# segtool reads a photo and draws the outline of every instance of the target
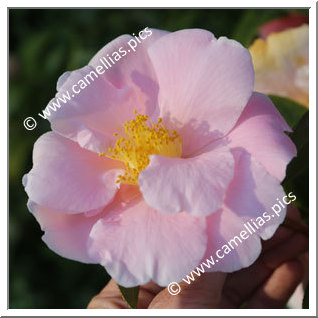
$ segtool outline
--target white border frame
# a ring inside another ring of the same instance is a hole
[[[184,8],[188,7],[195,8],[258,8],[280,8],[284,7],[291,8],[310,8],[309,12],[310,24],[309,28],[310,92],[309,102],[310,106],[310,152],[309,156],[310,178],[309,186],[310,200],[309,248],[310,260],[310,290],[309,309],[242,309],[238,310],[226,309],[178,309],[128,310],[124,311],[111,309],[106,310],[66,309],[7,309],[8,292],[7,285],[3,282],[8,282],[8,262],[1,261],[1,283],[0,314],[8,316],[103,316],[121,316],[125,315],[134,316],[156,316],[165,315],[188,316],[206,316],[210,315],[217,316],[305,316],[316,316],[316,199],[316,81],[316,1],[295,1],[269,0],[260,2],[243,0],[239,2],[224,0],[216,2],[195,0],[196,7],[189,1],[183,1]],[[23,7],[27,4],[28,8],[37,7],[51,8],[55,7],[68,8],[84,4],[74,0],[64,0],[46,1],[44,6],[43,1],[33,0],[26,2],[19,0],[6,1],[1,7],[1,36],[3,43],[7,43],[6,50],[0,50],[1,58],[2,71],[1,86],[1,93],[3,104],[8,104],[8,49],[8,8]],[[7,198],[8,194],[7,164],[8,152],[7,157],[1,156],[2,169],[0,183],[3,206],[1,228],[1,252],[8,257],[8,222],[6,213],[8,206]],[[148,2],[138,0],[133,3],[126,1],[120,1],[120,6],[128,8],[134,7],[147,8],[177,8],[180,2],[176,0],[165,0]],[[0,141],[3,147],[8,149],[8,131],[7,108],[3,105],[0,110],[1,130]],[[89,0],[90,8],[119,8],[119,2],[108,3],[100,0]],[[236,7],[239,3],[240,7]]]

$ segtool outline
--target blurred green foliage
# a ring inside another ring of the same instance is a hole
[[[303,220],[307,225],[309,221],[309,112],[307,108],[289,99],[273,95],[269,95],[272,101],[293,131],[291,133],[287,133],[293,141],[297,149],[297,156],[291,160],[286,171],[286,176],[282,183],[283,186],[286,193],[293,192],[297,198],[294,203],[299,209],[302,215]]]
[[[248,46],[256,36],[258,28],[262,23],[284,15],[293,10],[281,9],[235,9],[228,10],[208,9],[81,9],[9,9],[9,60],[10,64],[9,103],[9,250],[9,308],[85,308],[90,300],[107,282],[109,278],[104,269],[98,265],[88,265],[64,259],[48,249],[40,238],[42,234],[39,226],[26,207],[27,197],[21,184],[22,176],[31,169],[33,144],[39,136],[50,129],[49,123],[45,120],[40,119],[35,130],[27,131],[23,126],[24,117],[32,116],[38,119],[37,113],[41,111],[55,94],[57,79],[63,72],[79,68],[85,65],[96,52],[108,42],[124,33],[136,33],[147,26],[171,31],[187,28],[202,28],[212,31],[217,37],[225,36],[239,40],[243,45]]]
[[[306,107],[298,103],[287,98],[282,97],[274,95],[269,95],[270,98],[273,103],[284,118],[289,126],[293,129],[295,128],[295,127],[302,117],[308,110]]]
[[[296,195],[297,199],[295,202],[301,213],[303,221],[308,224],[309,220],[309,111],[307,111],[297,124],[293,132],[290,136],[297,148],[297,155],[289,164],[287,168],[285,181],[283,181],[283,185],[286,192],[292,191]]]

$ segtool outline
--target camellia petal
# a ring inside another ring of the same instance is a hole
[[[98,221],[91,230],[90,237],[89,251],[92,258],[104,266],[109,274],[115,279],[117,283],[125,287],[130,287],[147,283],[151,280],[161,286],[166,286],[172,281],[179,281],[199,263],[204,253],[206,246],[206,226],[204,218],[196,218],[184,212],[172,216],[160,213],[150,208],[140,197],[128,205],[113,210],[111,214]]]
[[[87,213],[76,214],[71,215],[66,213],[54,212],[47,208],[40,206],[33,202],[29,201],[28,206],[29,209],[41,226],[41,228],[45,233],[42,238],[49,248],[58,254],[66,258],[86,263],[97,263],[90,258],[87,252],[87,246],[89,234],[93,225],[97,222],[100,217],[99,213],[102,211],[103,207],[97,211],[90,211],[96,215],[89,218]]]
[[[34,146],[33,157],[33,167],[23,180],[26,191],[31,201],[48,208],[56,212],[67,213],[71,214],[85,212],[105,206],[113,199],[118,189],[115,183],[118,174],[122,172],[120,164],[109,159],[101,158],[96,154],[80,147],[75,143],[53,132],[49,132],[40,137]]]
[[[228,137],[230,148],[242,148],[246,150],[264,166],[271,175],[275,177],[281,182],[284,178],[287,165],[292,158],[296,156],[296,148],[289,137],[283,131],[291,131],[290,128],[267,96],[254,92],[236,125],[227,137]]]
[[[139,44],[133,36],[125,35],[119,37],[105,46],[93,57],[88,66],[76,71],[64,73],[60,78],[57,85],[58,92],[55,99],[51,100],[47,107],[51,114],[48,118],[52,125],[52,129],[66,137],[78,142],[81,146],[99,153],[104,152],[114,141],[113,133],[123,131],[122,123],[132,118],[134,109],[141,113],[150,115],[157,111],[157,104],[158,86],[154,72],[147,53],[147,47],[169,32],[158,30],[148,29],[143,32],[143,37],[148,36]],[[56,104],[59,98],[70,95],[71,99],[66,98],[67,103],[59,102],[60,106],[56,112],[50,110],[50,105]],[[139,45],[132,51],[128,43]]]
[[[222,136],[232,129],[248,101],[253,89],[254,73],[249,52],[237,42],[223,37],[217,39],[208,31],[197,29],[179,31],[169,34],[159,39],[148,49],[150,58],[153,64],[157,76],[160,89],[159,96],[160,113],[166,125],[176,128],[183,139],[183,155],[187,156],[213,140]]]
[[[244,150],[238,148],[233,151],[235,160],[235,175],[227,191],[224,203],[227,209],[232,211],[245,222],[255,222],[258,226],[257,235],[266,240],[272,237],[279,225],[284,221],[286,213],[286,202],[284,205],[283,200],[285,194],[279,180],[269,174],[263,166],[254,158]],[[291,198],[286,201],[292,203]],[[265,216],[262,214],[266,212]],[[272,208],[274,205],[274,211]]]
[[[206,253],[202,261],[207,264],[207,259],[211,261],[211,256],[215,263],[210,268],[206,267],[207,272],[214,271],[232,272],[249,266],[255,262],[261,251],[261,245],[260,238],[266,240],[272,237],[280,224],[284,221],[286,213],[286,204],[282,207],[279,203],[285,195],[283,189],[278,180],[265,171],[263,166],[259,163],[244,150],[238,149],[233,151],[235,159],[235,175],[227,191],[222,209],[207,217],[207,229],[208,241]]]
[[[206,252],[201,261],[207,264],[207,259],[211,260],[211,255],[216,263],[209,268],[205,266],[206,272],[216,271],[231,272],[250,266],[259,257],[261,250],[261,243],[260,238],[256,235],[252,235],[245,240],[240,237],[240,233],[244,230],[247,232],[242,219],[237,216],[236,213],[230,210],[225,207],[225,208],[207,217],[207,232],[208,240]]]
[[[203,216],[211,214],[220,208],[227,188],[234,174],[234,159],[228,147],[223,143],[218,142],[211,147],[209,152],[203,153],[192,158],[170,158],[159,156],[151,156],[150,163],[146,169],[140,173],[139,180],[140,189],[146,202],[153,208],[166,213],[177,213],[181,211],[186,211],[191,214],[198,216]]]
[[[66,79],[62,74],[61,83],[58,85],[59,91],[56,96],[60,98],[64,95],[71,94],[74,96],[64,104],[60,101],[60,106],[55,112],[51,110],[48,119],[51,123],[52,130],[76,142],[83,147],[98,153],[101,153],[114,142],[114,131],[122,131],[122,122],[133,118],[133,104],[138,110],[137,100],[136,96],[132,90],[126,87],[120,89],[115,87],[97,74],[91,66],[86,67],[70,73]],[[56,97],[48,104],[47,109],[52,105],[57,103]],[[74,87],[78,94],[71,93]],[[81,84],[83,89],[79,90]]]
[[[145,28],[141,33],[143,40],[138,40],[142,43],[139,43],[133,35],[123,35],[117,38],[106,45],[92,58],[89,64],[95,68],[110,57],[115,61],[115,65],[109,68],[102,76],[116,87],[119,88],[129,87],[133,89],[136,95],[136,104],[132,105],[132,107],[144,107],[143,111],[139,111],[147,114],[151,114],[156,110],[158,101],[157,99],[159,87],[157,81],[155,73],[148,55],[147,49],[161,37],[169,33],[170,32],[149,28]]]

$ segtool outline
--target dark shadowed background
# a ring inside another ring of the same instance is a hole
[[[258,28],[261,24],[277,17],[281,17],[294,10],[280,9],[257,10],[179,9],[135,9],[114,10],[108,9],[71,9],[9,9],[9,16],[9,186],[9,253],[9,308],[85,308],[90,300],[108,281],[110,277],[100,265],[88,265],[65,259],[48,249],[41,239],[42,233],[38,224],[26,207],[27,197],[22,185],[22,176],[32,168],[32,146],[39,136],[50,129],[49,122],[36,116],[55,95],[57,79],[63,72],[83,67],[98,50],[114,38],[125,33],[137,33],[147,26],[172,31],[187,28],[202,28],[212,31],[217,37],[226,36],[237,40],[248,47],[257,34]],[[32,131],[27,131],[23,126],[23,121],[28,115],[38,119],[38,126]]]

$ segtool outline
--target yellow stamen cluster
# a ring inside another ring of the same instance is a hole
[[[113,134],[118,137],[114,146],[105,153],[99,154],[102,156],[106,156],[113,159],[121,161],[125,164],[126,169],[124,175],[119,175],[116,183],[137,184],[139,173],[147,167],[150,160],[148,155],[159,155],[167,157],[180,157],[182,149],[182,140],[174,129],[171,134],[163,125],[160,117],[155,125],[152,120],[146,115],[138,114],[136,110],[134,112],[136,115],[135,119],[125,122],[124,129],[125,135],[120,137],[118,133]]]

